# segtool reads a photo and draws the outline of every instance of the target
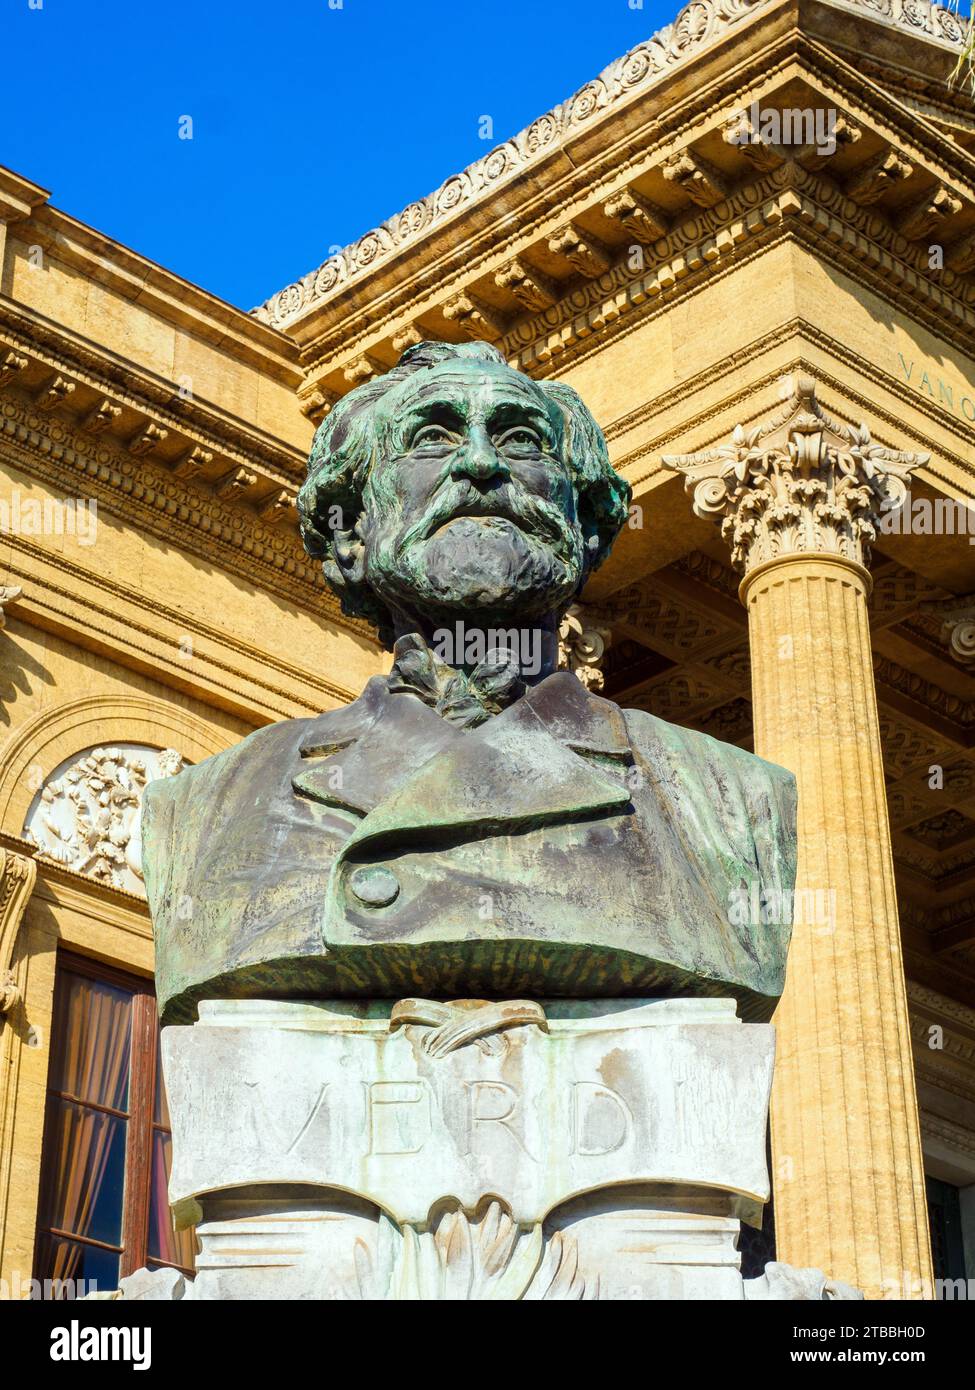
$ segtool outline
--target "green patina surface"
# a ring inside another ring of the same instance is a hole
[[[554,666],[558,616],[606,553],[625,516],[629,490],[611,469],[599,428],[570,388],[529,381],[482,344],[411,349],[396,370],[345,397],[317,434],[300,503],[306,542],[349,612],[373,618],[397,655],[390,678],[375,678],[348,708],[264,728],[229,751],[147,790],[143,830],[145,874],[157,939],[157,986],[166,1021],[191,1019],[201,998],[284,997],[732,995],[748,1018],[768,1018],[783,986],[795,869],[795,787],[792,775],[741,750],[599,698]],[[438,648],[438,634],[460,622],[477,632],[502,627],[534,639],[477,667]]]

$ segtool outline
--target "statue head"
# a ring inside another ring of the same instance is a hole
[[[347,614],[372,620],[387,646],[399,632],[463,620],[470,622],[557,619],[607,554],[626,517],[631,489],[610,465],[602,433],[574,390],[560,383],[537,382],[508,366],[499,351],[484,343],[455,344],[426,342],[407,349],[394,369],[348,393],[334,408],[316,433],[298,505],[303,540],[308,554],[322,558],[324,574]]]

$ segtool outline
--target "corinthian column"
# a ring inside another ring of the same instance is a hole
[[[928,456],[895,452],[872,443],[865,425],[855,430],[831,420],[820,407],[810,377],[784,379],[786,403],[775,416],[747,432],[739,426],[727,447],[663,460],[684,475],[698,515],[717,517],[742,581],[739,594],[748,609],[756,753],[795,772],[799,793],[799,857],[794,929],[785,993],[776,1014],[777,1056],[771,1111],[777,1258],[859,1286],[871,1297],[919,1295],[932,1278],[921,1148],[867,609],[871,581],[866,565],[881,513],[904,502],[908,474]]]

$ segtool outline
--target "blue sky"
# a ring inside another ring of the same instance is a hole
[[[343,0],[339,9],[322,0],[44,0],[0,1],[4,120],[0,132],[0,162],[51,190],[53,204],[245,310],[324,260],[331,246],[349,242],[567,97],[602,67],[676,16],[680,0],[589,0]],[[193,140],[178,139],[179,119],[193,119]],[[492,117],[494,140],[479,139],[479,120]]]

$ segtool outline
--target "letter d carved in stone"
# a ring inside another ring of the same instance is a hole
[[[633,1131],[633,1116],[627,1103],[613,1090],[597,1083],[582,1081],[573,1084],[571,1103],[571,1143],[570,1154],[581,1156],[603,1156],[617,1151],[631,1138]]]

